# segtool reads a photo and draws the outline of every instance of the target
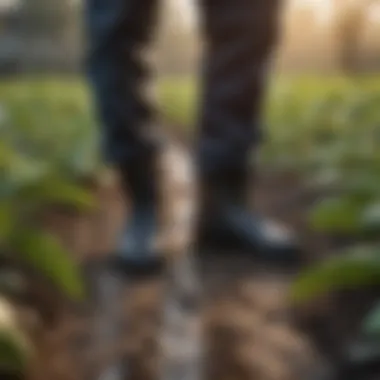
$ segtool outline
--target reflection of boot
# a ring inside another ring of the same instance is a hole
[[[137,272],[152,272],[159,271],[163,266],[164,262],[164,258],[157,250],[158,224],[158,189],[157,172],[153,157],[147,157],[139,162],[134,162],[120,167],[123,191],[131,202],[131,211],[123,231],[116,253],[116,262],[120,269],[124,271]]]
[[[292,232],[250,211],[248,206],[247,197],[249,182],[248,169],[235,169],[216,176],[201,179],[201,204],[199,228],[199,245],[204,247],[221,249],[227,248],[249,253],[270,262],[281,264],[294,264],[300,260],[300,251],[298,243]]]

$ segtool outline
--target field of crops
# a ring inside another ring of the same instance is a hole
[[[368,77],[349,79],[341,77],[304,77],[300,78],[280,78],[275,81],[269,94],[266,116],[266,136],[260,152],[262,171],[291,172],[301,178],[305,188],[317,190],[321,196],[308,212],[308,220],[313,231],[352,241],[349,254],[312,269],[300,278],[294,289],[294,296],[298,302],[332,289],[371,284],[380,278],[380,265],[377,258],[380,215],[380,78]],[[64,250],[36,224],[41,208],[54,204],[64,204],[81,210],[91,208],[94,200],[82,186],[85,181],[102,175],[103,169],[98,149],[99,135],[88,90],[84,83],[74,78],[24,78],[16,81],[5,81],[0,84],[0,244],[3,252],[17,252],[20,260],[30,264],[48,276],[63,293],[72,298],[80,298],[82,291],[79,276]],[[196,123],[197,87],[191,78],[167,78],[158,83],[157,92],[164,122],[190,135]],[[365,322],[366,333],[377,335],[380,331],[380,312],[376,310]],[[7,292],[13,285],[7,282]]]

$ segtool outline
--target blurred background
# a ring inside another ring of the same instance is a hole
[[[380,48],[376,42],[379,34],[380,6],[376,0],[319,0],[287,0],[284,7],[282,43],[278,55],[278,68],[281,72],[356,73],[376,72],[379,65]],[[32,72],[76,73],[80,70],[85,46],[82,24],[82,13],[83,1],[79,0],[48,1],[42,0],[2,0],[0,4],[1,20],[1,54],[0,58],[2,75]],[[187,0],[174,1],[166,0],[163,5],[163,9],[156,47],[157,58],[156,63],[160,73],[187,75],[194,73],[194,65],[198,56],[199,36],[196,31],[197,13],[194,2]]]
[[[62,375],[71,365],[54,358],[62,356],[67,329],[51,330],[51,316],[62,316],[62,299],[80,301],[84,296],[84,284],[76,262],[84,262],[89,253],[106,252],[113,240],[113,232],[120,210],[117,193],[99,188],[97,184],[108,180],[98,149],[98,127],[83,67],[86,50],[86,39],[83,23],[84,0],[0,0],[0,257],[5,260],[0,269],[0,306],[9,311],[0,323],[0,371],[21,372],[31,360],[30,351],[40,352],[32,367],[35,379],[54,379],[53,373],[63,372],[57,378],[66,380],[75,378]],[[339,291],[364,289],[366,297],[344,298],[342,309],[317,303],[309,311],[314,319],[323,315],[323,328],[316,329],[317,342],[325,342],[319,350],[333,363],[336,358],[341,358],[347,342],[358,331],[364,331],[378,343],[380,331],[380,307],[370,308],[379,298],[366,290],[380,281],[379,245],[380,219],[380,0],[289,0],[284,2],[281,39],[273,64],[273,73],[266,109],[267,138],[260,150],[260,162],[264,173],[272,175],[271,181],[261,184],[262,206],[274,214],[274,200],[287,205],[286,215],[303,236],[310,258],[316,262],[339,253],[339,259],[313,265],[295,281],[293,295],[298,303],[308,302],[314,297]],[[164,124],[188,138],[192,135],[196,122],[198,83],[197,74],[203,39],[199,33],[196,0],[164,0],[162,6],[161,20],[153,50],[153,67],[157,74],[155,88]],[[30,309],[39,312],[44,333],[37,336],[35,320],[28,317]],[[257,312],[245,306],[235,306],[247,314],[241,326]],[[268,372],[259,379],[292,379],[301,377],[273,376]],[[366,303],[364,314],[356,315],[358,299]],[[20,326],[12,316],[14,312],[24,317]],[[236,372],[227,379],[240,379]],[[252,378],[242,371],[244,380]],[[372,347],[378,359],[380,353]],[[348,318],[355,315],[355,323]]]

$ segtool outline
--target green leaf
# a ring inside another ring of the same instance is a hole
[[[45,203],[55,203],[75,207],[80,210],[87,210],[95,206],[95,201],[91,194],[86,190],[77,185],[71,183],[63,179],[55,177],[54,178],[48,177],[34,186],[25,190],[26,195],[31,199]]]
[[[15,336],[12,332],[0,328],[0,368],[7,371],[19,373],[22,372],[26,369],[27,361],[28,356],[25,349],[23,345],[20,341],[20,337]]]
[[[362,329],[361,329],[364,334],[370,336],[375,336],[380,337],[380,303],[378,303],[369,313],[365,318],[362,325]]]
[[[9,180],[14,184],[16,190],[21,189],[25,186],[31,185],[37,183],[42,180],[48,173],[51,168],[49,163],[34,159],[25,155],[17,154],[12,161],[11,165],[8,169]]]
[[[328,198],[320,202],[311,212],[310,217],[311,224],[316,230],[321,231],[347,234],[350,233],[356,233],[360,231],[361,227],[360,219],[363,205],[355,200],[347,197]]]
[[[15,211],[12,203],[8,201],[0,201],[0,247],[4,241],[9,237],[12,232],[16,222],[16,214],[15,216],[16,211]]]
[[[10,144],[5,139],[1,139],[3,140],[0,140],[0,168],[3,168],[9,166],[12,162],[17,154]],[[3,133],[2,136],[3,138]]]
[[[380,202],[374,202],[376,203],[372,203],[368,206],[362,211],[361,222],[362,225],[365,230],[373,232],[379,232],[380,230]]]
[[[361,250],[357,252],[345,254],[341,256],[330,259],[316,267],[312,267],[301,274],[291,287],[290,294],[293,301],[298,303],[310,300],[325,294],[331,291],[336,291],[344,289],[350,289],[377,283],[380,283],[380,263],[379,252],[374,250],[372,251]]]
[[[76,301],[81,301],[84,297],[84,286],[79,269],[75,262],[70,258],[70,254],[65,250],[53,236],[36,231],[28,230],[18,231],[14,235],[10,245],[11,252],[15,254],[17,259],[36,270],[40,274],[49,280],[66,296]]]
[[[373,171],[371,167],[370,163],[367,162],[360,172],[357,172],[353,175],[348,178],[346,178],[344,184],[346,189],[353,195],[366,198],[370,198],[378,195],[380,191],[380,186],[379,177],[378,173]],[[356,157],[356,163],[360,162]]]

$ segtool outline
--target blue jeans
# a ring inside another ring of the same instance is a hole
[[[202,74],[203,86],[199,118],[198,159],[201,171],[205,173],[220,172],[228,168],[245,165],[251,148],[261,139],[262,110],[269,60],[278,35],[278,20],[280,0],[199,0],[201,11],[203,35],[206,43]],[[105,158],[113,165],[138,160],[159,143],[153,138],[150,128],[154,128],[155,109],[144,93],[144,84],[149,78],[149,68],[139,54],[140,50],[148,45],[154,36],[159,0],[87,0],[86,15],[89,41],[88,64],[88,74],[93,85],[97,106],[102,123],[102,133]]]

